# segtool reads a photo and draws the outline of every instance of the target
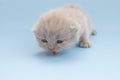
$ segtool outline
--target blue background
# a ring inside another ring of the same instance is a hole
[[[50,0],[0,0],[0,80],[120,80],[120,5],[120,1],[118,0]],[[76,46],[76,47],[66,50],[61,54],[57,56],[52,56],[44,54],[46,53],[46,52],[38,46],[34,38],[33,34],[31,30],[33,26],[37,20],[40,15],[49,10],[63,5],[69,3],[76,3],[82,7],[89,15],[91,18],[95,27],[96,27],[98,34],[95,36],[91,37],[92,42],[93,44],[92,48],[86,49],[80,48]]]

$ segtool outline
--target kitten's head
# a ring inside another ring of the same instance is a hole
[[[60,18],[59,19],[51,18],[53,19],[47,18],[48,19],[44,18],[46,19],[41,19],[38,23],[33,30],[35,34],[36,39],[40,47],[41,47],[50,51],[51,53],[56,54],[63,50],[64,49],[68,48],[72,46],[77,42],[78,42],[77,29],[67,21],[64,18],[64,20]]]

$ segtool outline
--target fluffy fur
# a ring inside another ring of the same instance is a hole
[[[46,13],[42,15],[33,29],[37,41],[41,47],[51,51],[53,53],[57,53],[64,49],[71,47],[77,43],[80,42],[80,47],[87,48],[91,47],[91,41],[89,40],[89,36],[92,34],[96,34],[96,32],[92,25],[90,20],[86,13],[78,6],[73,4],[71,4],[63,7],[57,8]],[[64,42],[62,43],[56,43],[57,40],[61,40]],[[45,43],[40,40],[45,39],[49,42]]]

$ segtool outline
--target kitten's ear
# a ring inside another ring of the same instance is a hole
[[[76,26],[71,26],[70,29],[71,32],[77,32],[78,30]]]

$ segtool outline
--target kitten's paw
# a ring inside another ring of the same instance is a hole
[[[96,30],[93,30],[91,34],[94,35],[96,35],[97,31],[96,33]]]
[[[91,42],[90,41],[88,42],[81,41],[80,43],[80,47],[85,48],[90,48],[91,46]]]

